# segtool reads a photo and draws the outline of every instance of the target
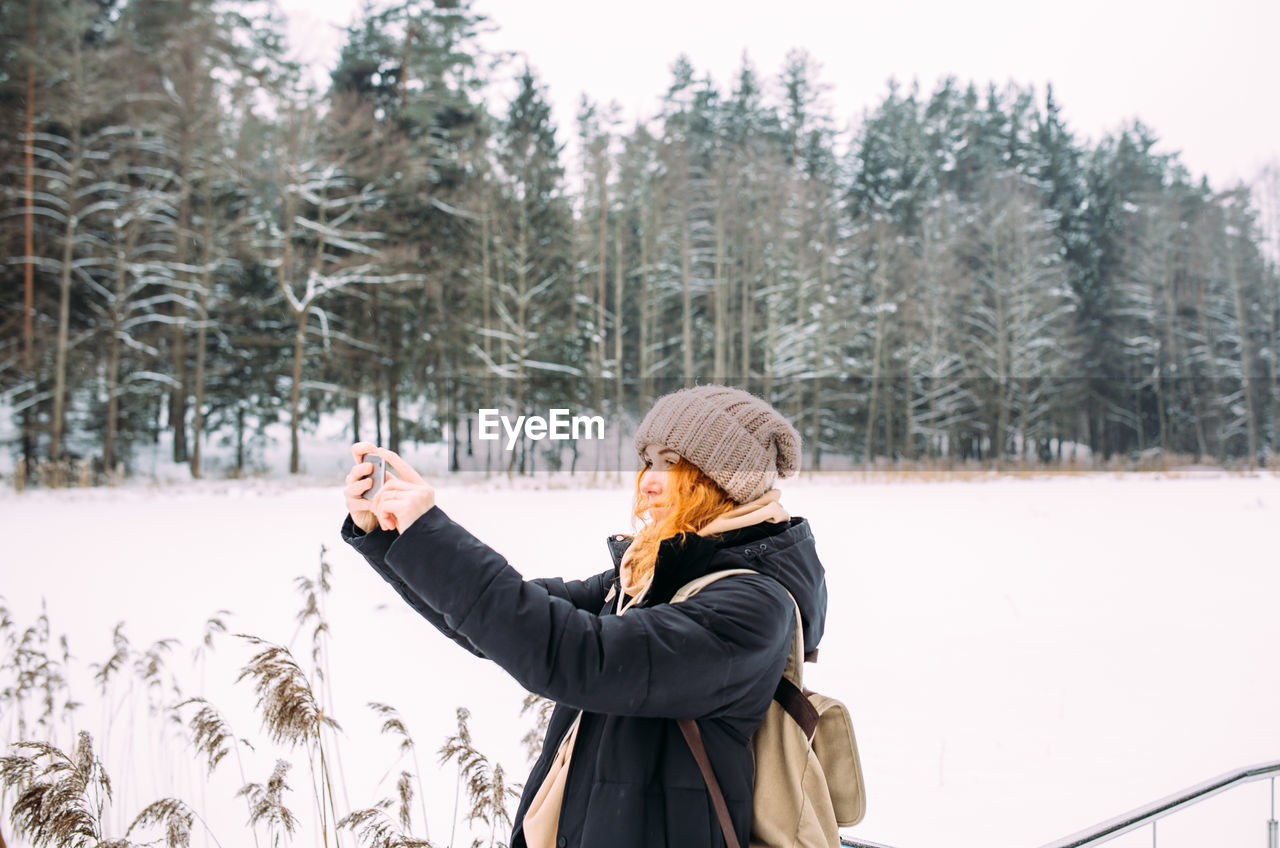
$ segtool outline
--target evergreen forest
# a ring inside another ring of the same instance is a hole
[[[161,440],[200,478],[203,446],[216,439],[246,472],[246,444],[281,422],[291,431],[291,471],[300,471],[298,436],[325,416],[342,416],[352,437],[390,446],[446,440],[451,469],[476,468],[475,412],[493,406],[514,417],[564,406],[626,432],[657,395],[693,383],[728,382],[765,396],[798,425],[809,470],[856,465],[1130,463],[1167,455],[1229,465],[1273,465],[1280,440],[1280,274],[1262,206],[1267,183],[1210,186],[1137,119],[1095,142],[1078,139],[1052,89],[949,78],[909,86],[892,80],[860,116],[831,115],[817,60],[796,48],[781,68],[759,71],[748,58],[723,86],[677,55],[656,114],[625,125],[615,107],[582,98],[572,127],[554,126],[546,88],[524,61],[480,49],[482,18],[467,0],[396,0],[363,6],[321,91],[287,58],[284,20],[261,0],[14,0],[0,4],[0,203],[0,429],[21,473],[55,485],[79,468],[94,479],[128,476],[138,449]],[[589,467],[579,455],[526,439],[498,460],[510,472]],[[492,107],[495,79],[517,79],[500,109]]]

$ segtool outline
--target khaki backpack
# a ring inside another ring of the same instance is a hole
[[[784,672],[764,720],[749,742],[756,763],[750,848],[827,848],[840,845],[838,828],[857,824],[865,815],[865,789],[855,737],[847,708],[838,700],[803,689],[803,633],[800,609],[788,591],[796,610],[796,630]],[[709,761],[695,720],[679,720],[679,725],[706,781],[728,848],[739,848],[724,798]],[[760,573],[749,569],[730,569],[708,574],[683,586],[673,597],[671,603],[684,601],[712,582],[731,575]]]

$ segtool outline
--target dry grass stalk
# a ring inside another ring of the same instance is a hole
[[[449,737],[439,751],[441,764],[454,759],[458,765],[458,787],[465,783],[470,804],[467,819],[469,823],[478,819],[490,827],[489,845],[494,845],[498,825],[509,826],[512,822],[506,806],[511,800],[519,798],[519,786],[506,783],[504,770],[500,764],[491,766],[489,759],[474,747],[469,729],[470,712],[460,706],[456,712],[458,727],[457,733]],[[456,788],[455,799],[454,828],[456,829],[458,794]],[[454,844],[455,833],[451,833],[450,846]],[[482,844],[477,840],[473,845]]]
[[[321,789],[316,799],[321,819],[321,831],[325,846],[329,844],[329,822],[338,820],[321,730],[326,726],[340,731],[338,723],[323,711],[305,674],[295,661],[288,649],[247,634],[235,634],[239,638],[264,647],[241,671],[235,682],[250,677],[258,694],[257,705],[263,717],[263,724],[273,741],[294,746],[306,744],[310,758],[312,742],[319,760],[318,768],[312,758],[312,776],[319,776]],[[323,796],[328,791],[328,810]]]
[[[165,832],[165,848],[190,848],[191,840],[191,826],[195,815],[193,810],[182,801],[172,798],[165,798],[148,805],[133,821],[126,832],[126,838],[136,828],[141,828],[156,824],[163,824]]]
[[[200,691],[204,692],[204,688],[207,654],[214,650],[214,636],[227,633],[227,626],[223,617],[232,615],[229,610],[221,609],[207,619],[204,625],[201,641],[192,650],[193,663],[198,664],[200,671]]]
[[[43,739],[52,743],[56,732],[55,717],[59,708],[63,709],[63,717],[70,721],[75,710],[83,705],[71,698],[64,670],[70,659],[70,649],[64,634],[60,639],[62,661],[50,656],[51,633],[46,603],[42,600],[41,612],[33,625],[23,630],[21,636],[15,637],[15,629],[6,607],[3,612],[4,631],[10,662],[0,668],[12,670],[15,683],[0,690],[0,705],[17,725],[17,738],[27,737],[26,702],[28,693],[38,693],[41,711],[36,720],[36,727],[44,728]]]
[[[175,705],[173,709],[177,711],[188,704],[197,704],[202,705],[191,718],[189,725],[193,735],[192,742],[198,753],[205,755],[207,765],[207,774],[211,776],[222,759],[240,744],[252,751],[254,746],[246,740],[239,739],[231,730],[226,721],[213,705],[201,697],[191,697]]]
[[[86,457],[76,462],[76,470],[77,484],[79,488],[87,488],[93,485],[94,481],[94,476],[93,462],[92,458]]]
[[[57,846],[61,848],[96,848],[102,841],[102,812],[112,793],[110,779],[95,755],[90,734],[81,731],[73,754],[69,756],[54,745],[35,741],[14,742],[14,749],[31,749],[34,753],[29,756],[18,754],[0,758],[0,781],[6,790],[15,790],[16,798],[9,816],[18,833],[30,838],[35,846]],[[37,773],[38,760],[48,758],[47,764]]]
[[[249,825],[255,828],[260,823],[265,823],[273,848],[279,848],[281,836],[291,836],[297,827],[298,822],[294,814],[282,801],[284,793],[290,789],[285,780],[285,774],[291,766],[287,760],[278,759],[270,777],[265,784],[251,783],[245,785],[237,792],[237,796],[243,796],[248,799],[250,806]]]
[[[407,830],[411,829],[410,805],[413,798],[412,776],[406,771],[402,770],[397,781],[397,796],[399,801],[398,812],[398,820],[402,827]]]
[[[98,683],[99,694],[105,698],[112,678],[119,673],[131,656],[131,649],[129,641],[123,632],[124,621],[116,623],[112,636],[114,651],[105,663],[91,663],[90,668],[94,669],[94,680]]]
[[[391,706],[371,701],[368,705],[375,713],[385,718],[380,732],[400,737],[399,751],[402,757],[407,754],[413,758],[414,770],[418,783],[418,794],[421,801],[421,808],[425,838],[430,839],[428,820],[424,794],[422,791],[421,772],[416,753],[416,746],[399,713]],[[407,789],[404,785],[409,778],[408,773],[402,771],[399,789],[403,803],[401,820],[405,829],[411,829],[406,796]]]
[[[232,615],[231,611],[224,609],[220,609],[212,616],[206,620],[202,640],[203,647],[212,650],[214,647],[214,634],[223,634],[227,632],[227,627],[225,622],[222,617]]]
[[[297,588],[304,598],[304,605],[296,617],[299,630],[313,620],[315,624],[312,633],[312,661],[317,682],[323,684],[325,680],[326,664],[323,660],[323,647],[322,636],[329,632],[329,625],[323,613],[323,599],[330,590],[329,578],[331,571],[329,564],[324,559],[326,548],[322,545],[320,551],[321,559],[319,577],[314,581],[304,576],[294,578]]]
[[[258,697],[257,705],[262,713],[264,726],[275,743],[286,743],[293,747],[319,738],[319,728],[325,725],[340,729],[336,721],[323,713],[315,698],[310,682],[287,648],[248,634],[237,633],[236,637],[263,647],[241,671],[235,682],[251,678]]]
[[[502,766],[496,763],[490,771],[487,759],[481,758],[471,773],[468,785],[471,808],[467,818],[468,822],[479,820],[489,825],[489,847],[494,848],[496,835],[498,827],[509,828],[512,824],[507,803],[520,800],[520,784],[507,784]],[[475,839],[471,848],[481,848],[481,842]]]
[[[447,738],[445,743],[439,750],[439,763],[443,765],[450,760],[456,760],[458,772],[455,787],[455,800],[449,845],[454,846],[461,789],[464,780],[469,781],[471,771],[478,761],[484,761],[483,757],[473,746],[469,729],[470,711],[463,707],[456,709],[457,733]]]
[[[104,812],[112,808],[112,784],[87,732],[80,732],[74,754],[66,755],[53,741],[21,740],[0,762],[0,782],[17,797],[9,816],[17,834],[38,847],[135,848],[142,845],[190,846],[193,823],[198,821],[221,848],[199,813],[176,796],[148,804],[128,826],[124,838],[106,839]],[[183,698],[176,677],[166,673],[168,658],[178,639],[160,639],[144,652],[134,651],[120,621],[112,631],[113,653],[103,664],[91,664],[94,686],[102,697],[105,732],[110,735],[110,718],[125,710],[132,721],[134,682],[145,684],[152,716],[165,715],[159,746],[172,755],[167,726],[174,723],[184,735],[182,750],[192,749],[205,758],[206,778],[234,751],[240,767],[242,787],[256,846],[258,822],[266,823],[273,848],[293,834],[299,821],[283,802],[289,763],[282,758],[265,784],[245,782],[239,747],[255,748],[235,735],[215,706],[202,697]],[[313,685],[286,648],[247,634],[234,634],[260,648],[235,679],[254,682],[264,728],[273,742],[307,745],[313,781],[324,844],[330,845],[329,822],[333,821],[333,840],[344,827],[379,848],[430,848],[429,834],[421,840],[411,834],[415,774],[403,769],[398,775],[395,798],[382,800],[376,807],[338,819],[327,757],[337,751],[326,751],[321,733],[342,730],[317,697]],[[71,700],[63,672],[71,657],[65,635],[60,640],[61,662],[51,651],[49,617],[43,612],[34,625],[20,632],[0,595],[0,633],[9,661],[1,666],[0,715],[20,724],[19,739],[29,730],[24,718],[27,699],[44,703],[40,724],[52,737],[60,708],[64,719],[81,704]],[[441,762],[456,759],[460,767],[453,814],[456,829],[461,785],[467,784],[468,820],[489,824],[488,844],[494,845],[497,828],[510,825],[509,804],[519,796],[518,786],[508,786],[503,770],[474,748],[467,723],[469,712],[458,709],[458,731],[441,750]],[[299,580],[307,600],[298,622],[315,622],[313,645],[318,679],[330,680],[326,670],[324,599],[329,589],[329,571],[322,548],[321,573],[316,581]],[[427,814],[415,744],[399,713],[385,704],[369,703],[384,719],[381,731],[398,737],[400,755],[412,755],[424,828]],[[206,621],[199,657],[227,629],[220,612]],[[163,827],[163,837],[143,843],[133,841],[135,831],[148,827]],[[117,701],[112,695],[123,669],[130,669],[128,694]],[[152,765],[145,772],[171,784],[175,777]],[[182,720],[182,707],[198,706],[190,721]],[[170,691],[180,698],[171,707],[163,704]],[[128,799],[114,799],[116,812]],[[536,705],[540,716],[550,702]]]
[[[144,652],[134,659],[134,669],[136,677],[147,686],[149,714],[154,717],[159,715],[166,709],[163,703],[163,692],[166,682],[162,677],[167,668],[165,657],[174,645],[181,644],[177,639],[169,638],[156,641]],[[170,673],[167,683],[174,697],[182,698],[181,690],[176,678]]]
[[[404,833],[408,828],[407,822],[402,818],[398,821],[387,813],[387,809],[395,804],[394,799],[382,799],[373,807],[354,811],[338,822],[338,827],[350,830],[357,835],[360,844],[372,848],[434,848],[429,840],[421,840]],[[403,773],[403,777],[408,778],[407,773]]]
[[[238,738],[232,731],[228,723],[212,704],[202,697],[192,697],[173,706],[174,714],[178,714],[182,708],[188,704],[202,705],[190,719],[189,726],[192,732],[191,741],[197,752],[205,756],[207,764],[207,775],[211,776],[222,759],[231,751],[235,752],[242,785],[247,782],[239,749],[241,745],[253,752],[254,748],[249,741]],[[255,828],[253,834],[255,846],[259,845]]]
[[[319,553],[319,573],[314,581],[302,576],[295,578],[295,583],[304,598],[304,608],[295,616],[300,630],[314,621],[312,632],[312,668],[316,685],[315,692],[322,714],[328,706],[331,713],[334,701],[328,656],[329,624],[325,614],[325,602],[331,589],[330,578],[332,570],[325,557],[328,549],[322,543]],[[327,747],[322,743],[325,727],[321,726],[317,737],[324,791],[328,795],[332,816],[337,821],[336,803],[332,775],[335,770],[338,774],[338,784],[342,791],[346,810],[351,807],[347,794],[341,759],[341,746],[335,737]],[[327,750],[333,759],[332,769],[326,757]]]
[[[543,743],[555,703],[534,693],[528,693],[522,702],[521,715],[532,712],[535,722],[534,727],[529,730],[522,739],[521,743],[525,748],[528,761],[532,762],[537,760],[541,753]]]

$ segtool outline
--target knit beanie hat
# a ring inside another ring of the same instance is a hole
[[[778,477],[790,477],[799,470],[801,439],[794,427],[766,401],[740,389],[711,384],[682,389],[659,398],[640,424],[635,439],[635,446],[642,459],[647,445],[658,444],[670,448],[692,463],[723,488],[736,503],[744,503],[754,500],[770,489]]]

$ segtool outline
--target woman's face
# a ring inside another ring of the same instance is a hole
[[[647,446],[644,452],[645,470],[641,479],[640,490],[649,500],[649,516],[655,523],[660,521],[668,514],[669,506],[663,499],[668,473],[673,466],[679,462],[680,456],[674,450],[655,444]]]

